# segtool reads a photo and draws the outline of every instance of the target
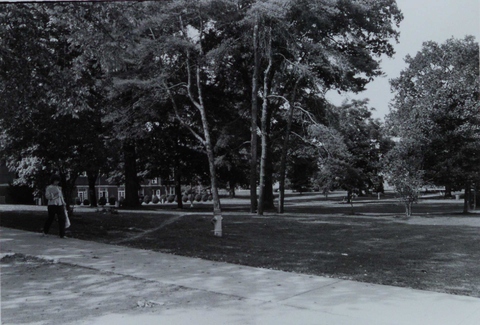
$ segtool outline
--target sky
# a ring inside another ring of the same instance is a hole
[[[463,38],[467,35],[474,35],[478,43],[480,39],[480,0],[396,0],[397,4],[404,16],[399,28],[400,34],[399,43],[394,46],[396,53],[393,59],[386,57],[382,57],[382,69],[385,73],[385,77],[379,77],[367,85],[367,90],[357,95],[352,93],[341,96],[334,92],[327,93],[327,98],[338,106],[346,99],[357,99],[370,98],[369,106],[374,108],[373,117],[383,119],[389,111],[389,103],[393,97],[390,91],[389,79],[396,78],[405,67],[404,59],[407,54],[414,56],[421,50],[423,41],[432,41],[443,43],[450,37]]]

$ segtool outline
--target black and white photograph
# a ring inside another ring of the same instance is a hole
[[[480,325],[480,0],[103,0],[0,1],[0,324],[49,325]]]

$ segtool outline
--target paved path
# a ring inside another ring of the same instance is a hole
[[[68,324],[207,324],[338,324],[371,325],[375,324],[470,325],[480,325],[480,299],[439,293],[298,274],[210,261],[74,239],[60,239],[55,236],[43,237],[39,234],[0,227],[0,251],[2,255],[17,253],[52,260],[58,263],[78,266],[103,273],[126,277],[125,279],[142,279],[150,282],[190,289],[205,293],[204,297],[217,297],[217,303],[211,306],[198,304],[180,306],[155,312],[133,313],[122,311],[105,315],[87,315]],[[19,311],[28,312],[28,305],[19,305]],[[2,292],[2,308],[9,303]],[[118,294],[123,294],[120,287]]]

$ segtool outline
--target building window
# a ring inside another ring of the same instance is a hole
[[[151,180],[151,184],[153,185],[157,185],[158,184],[158,180],[159,179],[155,178]]]
[[[125,190],[118,190],[118,198],[120,201],[123,197],[124,200],[125,196]]]
[[[108,199],[108,190],[105,188],[100,188],[99,191],[99,198],[105,197],[104,198]]]
[[[88,198],[87,193],[88,192],[84,189],[79,189],[78,192],[78,198],[79,198],[81,203],[83,203],[84,200]]]

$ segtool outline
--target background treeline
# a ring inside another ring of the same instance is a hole
[[[1,152],[10,169],[16,172],[18,182],[42,189],[52,171],[60,174],[66,195],[72,194],[77,176],[86,170],[91,188],[100,174],[126,186],[126,206],[139,205],[137,192],[140,180],[156,177],[173,180],[180,195],[181,185],[202,183],[209,187],[213,196],[215,214],[222,214],[217,188],[228,188],[233,195],[237,185],[250,188],[252,213],[274,208],[273,183],[280,182],[278,208],[282,213],[285,186],[301,191],[314,188],[324,190],[345,189],[349,196],[382,190],[383,176],[388,176],[399,192],[413,201],[418,187],[430,182],[450,188],[471,188],[478,178],[478,88],[478,61],[478,47],[472,38],[450,41],[446,46],[428,42],[420,55],[435,74],[435,78],[425,76],[431,71],[421,70],[421,58],[408,58],[409,68],[391,83],[397,94],[387,121],[388,128],[372,118],[368,100],[346,102],[337,108],[324,98],[328,91],[361,91],[372,78],[381,75],[380,57],[394,55],[393,45],[398,38],[398,27],[403,17],[394,0],[368,1],[331,0],[270,0],[258,1],[224,0],[195,1],[176,0],[143,2],[10,4],[0,6]],[[423,76],[432,82],[428,89],[423,82],[416,84]],[[451,117],[445,126],[440,111]],[[393,134],[403,140],[396,144],[390,140]],[[439,85],[442,72],[449,79]],[[447,64],[436,63],[439,54]],[[443,151],[439,156],[434,154],[440,146]],[[411,164],[405,157],[418,159]],[[463,53],[459,59],[454,60],[456,53]]]

